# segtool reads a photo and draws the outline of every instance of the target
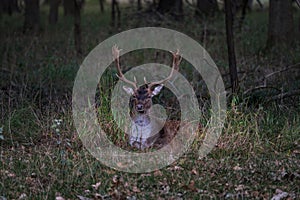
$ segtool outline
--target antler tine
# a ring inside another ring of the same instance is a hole
[[[179,49],[177,49],[176,52],[172,52],[171,50],[171,52],[173,56],[173,61],[172,65],[176,71],[179,71],[179,66],[181,62],[182,58],[182,57],[179,53]]]
[[[180,56],[179,51],[177,48],[176,52],[169,51],[172,53],[173,57],[172,65],[172,69],[168,77],[162,80],[150,83],[148,86],[150,88],[155,85],[158,85],[163,83],[167,81],[172,78],[173,75],[175,70],[177,71],[179,70],[179,66],[182,59],[182,56]]]
[[[122,72],[120,65],[119,56],[121,49],[118,49],[117,45],[114,45],[112,48],[112,52],[113,58],[115,61],[116,66],[117,68],[118,74],[115,75],[121,80],[129,84],[131,84],[135,89],[139,88],[137,86],[137,82],[135,78],[134,79],[135,82],[133,82],[125,78],[124,74]]]

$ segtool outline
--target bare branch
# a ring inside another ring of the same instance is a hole
[[[276,74],[287,71],[300,65],[300,63],[296,63],[296,64],[288,66],[279,70],[266,75],[264,78],[266,79]]]
[[[261,86],[258,86],[251,88],[247,90],[243,93],[245,95],[251,92],[253,92],[257,90],[269,89],[274,90],[281,91],[281,90],[275,87],[268,86],[264,85],[259,85]]]
[[[296,96],[300,95],[300,90],[293,90],[295,91],[284,92],[286,93],[281,93],[272,97],[271,97],[266,101],[268,102],[278,100],[282,100],[282,99],[294,96]]]

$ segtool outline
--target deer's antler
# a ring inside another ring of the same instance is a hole
[[[179,70],[179,66],[182,59],[182,58],[179,53],[179,51],[177,48],[176,52],[169,51],[171,52],[173,56],[172,69],[169,76],[166,78],[162,80],[149,83],[148,86],[150,88],[155,85],[163,84],[165,82],[172,78],[173,75],[175,70],[177,71]]]
[[[117,68],[118,74],[115,75],[121,80],[131,85],[136,89],[138,88],[137,86],[137,82],[135,76],[134,78],[134,82],[129,80],[125,78],[124,74],[122,72],[120,65],[119,58],[119,54],[121,50],[122,49],[118,49],[117,45],[114,45],[112,48],[112,52],[113,58],[115,61],[116,66]]]

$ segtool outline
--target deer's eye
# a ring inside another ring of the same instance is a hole
[[[147,103],[151,101],[151,98],[146,98],[145,101]]]

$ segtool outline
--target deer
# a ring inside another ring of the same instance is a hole
[[[129,132],[129,145],[138,149],[143,150],[147,148],[154,147],[161,147],[170,142],[175,135],[179,128],[180,122],[172,120],[167,120],[164,124],[162,129],[157,133],[153,134],[154,129],[159,126],[155,123],[162,123],[157,120],[150,118],[150,109],[153,105],[152,98],[160,93],[163,88],[165,82],[169,80],[174,76],[174,72],[179,70],[179,66],[183,56],[180,56],[179,51],[171,52],[173,57],[172,62],[172,68],[170,74],[164,79],[157,81],[152,82],[148,82],[144,76],[144,84],[139,86],[138,85],[135,76],[133,81],[127,79],[122,72],[120,64],[120,60],[119,56],[121,51],[115,44],[112,48],[113,61],[114,59],[117,70],[117,78],[130,86],[123,85],[123,89],[130,97],[129,103],[130,111],[130,115],[132,123]]]

